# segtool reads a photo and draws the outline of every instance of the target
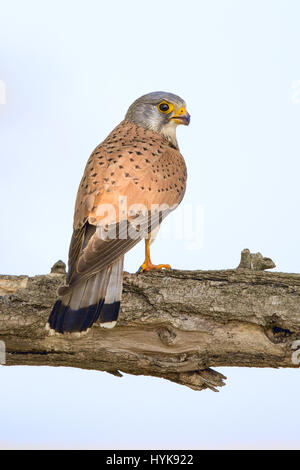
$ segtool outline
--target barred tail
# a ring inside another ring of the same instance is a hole
[[[122,285],[123,263],[123,256],[113,264],[96,274],[92,277],[77,284],[74,287],[64,288],[63,293],[54,305],[48,320],[48,326],[50,329],[60,333],[80,332],[85,331],[89,328],[100,318],[100,322],[101,326],[110,328],[114,326],[118,317],[121,297]]]

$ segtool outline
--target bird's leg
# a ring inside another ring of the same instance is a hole
[[[143,264],[139,268],[138,272],[140,272],[163,269],[171,269],[171,265],[165,264],[153,265],[151,261],[150,254],[150,241],[149,239],[145,239],[145,260]]]

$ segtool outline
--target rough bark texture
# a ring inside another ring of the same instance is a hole
[[[49,336],[45,326],[51,307],[56,298],[56,291],[64,276],[64,266],[59,262],[53,267],[51,274],[32,277],[22,276],[0,276],[0,339],[6,343],[6,365],[39,365],[75,367],[105,371],[121,376],[120,371],[136,375],[148,375],[165,378],[196,390],[208,388],[214,390],[224,384],[225,376],[209,368],[215,366],[277,367],[299,367],[300,359],[300,275],[275,272],[266,272],[262,270],[275,265],[271,260],[244,250],[238,269],[215,271],[177,271],[153,272],[142,274],[125,274],[122,305],[119,322],[113,330],[105,330],[96,323],[88,333],[81,335],[61,335]]]

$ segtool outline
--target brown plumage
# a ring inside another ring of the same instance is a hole
[[[176,146],[177,142],[171,142],[165,135],[125,119],[109,135],[92,153],[87,163],[78,191],[75,208],[73,232],[69,252],[69,270],[66,283],[58,290],[60,298],[56,303],[49,318],[50,328],[61,333],[87,330],[100,316],[100,323],[104,326],[112,327],[117,319],[120,302],[122,285],[123,258],[126,252],[158,226],[163,218],[181,202],[185,191],[187,171],[184,160]],[[127,233],[129,223],[135,224],[136,234],[135,238],[123,235]],[[113,228],[117,228],[114,239],[108,239],[104,236]],[[138,211],[132,209],[137,204],[141,206]],[[164,205],[157,210],[157,205]]]

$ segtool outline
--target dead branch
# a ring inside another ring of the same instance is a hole
[[[212,389],[224,385],[225,376],[209,368],[215,366],[272,367],[300,367],[300,275],[276,272],[266,272],[262,270],[276,266],[271,260],[243,249],[240,266],[236,269],[215,271],[180,271],[176,270],[138,274],[124,274],[124,283],[121,313],[117,326],[111,330],[102,329],[97,323],[88,333],[78,336],[74,334],[50,336],[44,328],[52,305],[56,298],[56,291],[64,276],[64,265],[59,261],[52,269],[51,274],[32,277],[0,275],[0,340],[6,344],[6,365],[41,365],[75,367],[105,371],[121,377],[121,372],[137,375],[149,375],[164,378],[187,386],[195,390]]]

